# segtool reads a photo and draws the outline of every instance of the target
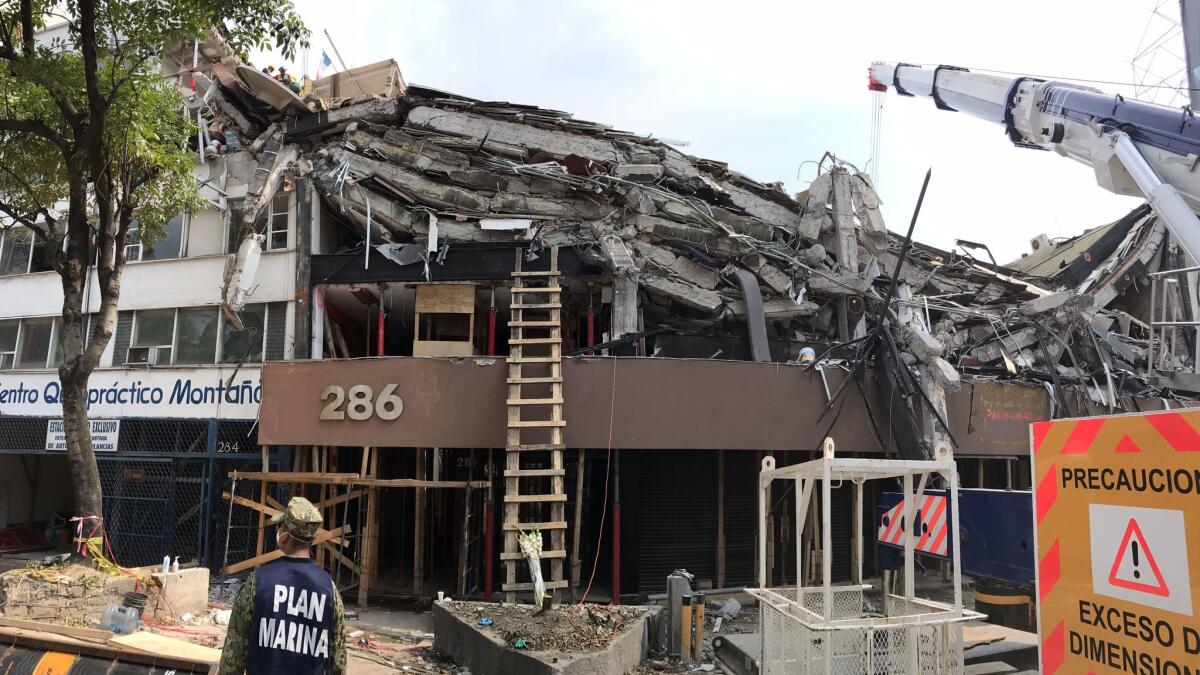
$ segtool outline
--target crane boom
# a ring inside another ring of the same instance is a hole
[[[1200,222],[1195,213],[1200,207],[1200,126],[1189,108],[1177,109],[1107,94],[1092,88],[1029,76],[1003,77],[950,66],[925,67],[901,63],[873,63],[870,68],[869,88],[880,92],[892,87],[901,95],[931,97],[939,109],[961,112],[1002,126],[1010,140],[1019,147],[1048,150],[1093,167],[1099,185],[1116,194],[1145,197],[1173,235],[1193,260],[1200,261]]]

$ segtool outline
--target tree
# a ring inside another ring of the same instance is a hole
[[[307,42],[308,33],[289,0],[0,0],[0,213],[1,227],[24,226],[34,232],[46,264],[61,276],[63,362],[59,369],[63,418],[76,515],[101,516],[102,496],[88,420],[87,383],[115,329],[127,238],[135,218],[138,236],[150,241],[162,235],[162,226],[177,213],[199,207],[196,183],[191,176],[194,156],[188,145],[195,123],[183,115],[183,95],[158,72],[165,47],[189,43],[216,29],[239,54],[273,44],[288,57]],[[94,269],[100,300],[91,335],[85,335],[85,287]],[[67,37],[47,44],[36,32],[51,22],[66,22]]]

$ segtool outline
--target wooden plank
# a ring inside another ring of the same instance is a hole
[[[410,479],[373,479],[367,478],[354,481],[354,485],[384,488],[409,488],[432,489],[441,488],[452,489],[483,488],[487,486],[487,482],[479,480],[475,481],[424,480]]]
[[[220,572],[224,575],[233,574],[256,567],[284,556],[280,550],[276,550],[227,566]],[[337,529],[318,533],[314,539],[314,546],[339,537],[353,530],[348,524]]]
[[[558,328],[562,324],[558,321],[544,320],[519,320],[517,321],[511,321],[507,324],[511,327],[546,328]]]
[[[511,385],[522,384],[543,384],[548,383],[553,384],[562,382],[562,378],[559,376],[543,377],[519,377],[509,377],[507,383]]]
[[[342,493],[313,505],[319,508],[325,508],[334,506],[353,499],[359,498],[365,495],[366,490],[362,489],[356,489],[346,493]]]
[[[511,276],[515,278],[542,277],[556,277],[561,276],[561,272],[557,271],[516,271],[511,273]]]
[[[364,536],[361,542],[362,548],[359,570],[358,603],[360,607],[366,607],[369,600],[369,589],[377,574],[379,518],[378,513],[379,494],[377,488],[370,488],[366,500],[366,521],[364,525]],[[379,450],[368,446],[364,448],[364,454],[359,468],[365,467],[364,473],[372,478],[376,478]]]
[[[221,650],[189,642],[179,639],[147,631],[138,631],[133,633],[113,637],[108,641],[125,649],[143,653],[190,660],[214,664],[220,662]]]
[[[558,443],[556,444],[524,444],[507,450],[514,452],[543,452],[547,451],[560,450],[565,448],[565,444]]]
[[[75,627],[49,623],[11,618],[0,616],[0,626],[57,634],[87,640],[107,641],[113,638],[114,633],[110,631],[79,627]]]
[[[233,471],[228,474],[230,478],[237,478],[245,480],[260,480],[277,483],[288,482],[319,484],[346,484],[354,481],[359,478],[359,474],[353,473],[312,473],[304,472],[300,473],[286,472],[245,472]]]
[[[505,502],[526,503],[551,502],[566,502],[566,495],[562,494],[506,494],[504,498]]]
[[[531,345],[554,344],[561,344],[563,338],[559,337],[543,337],[539,338],[530,338],[510,339],[509,344],[512,345]]]
[[[558,427],[564,427],[567,423],[562,420],[525,420],[523,421],[512,421],[508,422],[509,428],[535,428]]]
[[[527,304],[511,305],[511,309],[516,310],[557,310],[561,309],[561,305],[557,303],[534,303],[532,304]]]
[[[266,520],[264,516],[260,513],[258,517],[258,525],[256,541],[256,555],[262,555],[264,547],[264,536]],[[269,446],[265,445],[261,447],[261,458],[262,464],[261,469],[264,474],[269,472]],[[260,488],[259,503],[266,502],[268,481],[260,480]]]
[[[533,356],[527,357],[523,356],[513,357],[510,356],[507,360],[508,363],[513,364],[538,363],[560,363],[561,359],[557,357]]]
[[[355,574],[360,574],[360,567],[352,560],[345,556],[338,550],[334,541],[330,541],[320,545],[331,558],[345,566]]]
[[[515,287],[511,289],[511,292],[515,294],[553,294],[562,292],[560,286],[548,286],[544,287]]]
[[[544,399],[508,399],[506,404],[511,406],[514,405],[522,406],[531,405],[559,405],[563,404],[563,398],[546,398]]]
[[[506,592],[517,591],[532,591],[534,587],[533,582],[523,582],[525,583],[504,584],[501,589]],[[560,580],[561,581],[544,581],[544,585],[545,589],[550,590],[566,588],[569,582]]]
[[[572,548],[570,578],[571,588],[575,589],[575,596],[577,600],[581,576],[581,558],[580,560],[582,511],[584,503],[584,484],[586,464],[586,458],[585,449],[581,448],[578,451],[576,481],[576,488],[574,518],[572,533]]]
[[[566,557],[566,551],[543,550],[540,556],[541,559],[546,560]],[[525,556],[520,553],[515,554],[502,554],[502,560],[525,560]]]
[[[517,470],[504,470],[504,477],[537,477],[560,476],[565,475],[565,470],[561,469],[521,469]]]
[[[534,529],[543,530],[566,529],[568,525],[566,522],[505,522],[502,527],[506,531],[530,531]]]
[[[476,284],[448,283],[438,283],[436,284],[415,284],[414,308],[416,313],[456,313],[473,314],[475,309]]]

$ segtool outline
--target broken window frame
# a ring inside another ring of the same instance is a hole
[[[268,202],[254,223],[254,231],[265,236],[262,248],[264,252],[290,250],[291,234],[295,202],[293,198],[294,190],[286,191],[280,190]],[[241,223],[245,199],[230,200],[227,212],[226,223],[226,254],[235,254],[241,244]],[[283,242],[276,242],[281,238]]]
[[[246,305],[242,311],[244,326],[246,313],[261,316],[261,330],[250,339],[258,341],[247,354],[226,354],[227,343],[236,333],[225,314],[215,305],[197,306],[165,309],[161,308],[134,310],[132,333],[126,355],[126,364],[146,364],[160,366],[194,366],[245,363],[260,363],[265,360],[268,331],[286,330],[286,322],[277,328],[269,324],[268,303],[252,303]],[[212,358],[208,360],[197,360],[189,356],[180,356],[181,339],[187,339],[182,333],[184,322],[180,317],[185,313],[200,313],[209,311],[216,312],[215,341]],[[139,318],[149,313],[171,311],[171,344],[139,343]],[[145,359],[132,357],[135,351],[143,349],[170,350],[170,357],[164,361],[160,358],[153,364],[149,364],[149,352]]]

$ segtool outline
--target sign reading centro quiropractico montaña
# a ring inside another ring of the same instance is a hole
[[[1151,413],[1043,422],[1032,425],[1039,630],[1042,670],[1046,675],[1127,673],[1135,675],[1187,675],[1200,673],[1200,469],[1200,410]]]
[[[262,396],[260,367],[229,367],[104,369],[95,371],[89,379],[87,399],[89,416],[97,418],[114,419],[135,417],[209,419],[257,419]],[[62,417],[61,386],[56,372],[13,372],[0,373],[0,416]]]

